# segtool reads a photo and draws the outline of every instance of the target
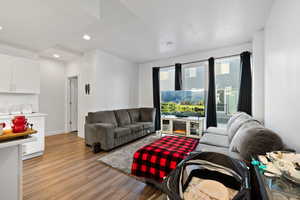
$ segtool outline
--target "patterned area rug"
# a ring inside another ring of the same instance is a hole
[[[154,134],[143,138],[136,141],[120,147],[110,152],[104,156],[98,159],[98,161],[106,164],[126,174],[130,175],[131,173],[131,167],[133,160],[133,156],[136,151],[142,147],[151,143],[161,138]],[[162,194],[158,195],[160,196],[154,195],[148,199],[150,200],[167,200],[167,199],[166,195]]]
[[[132,143],[130,143],[124,146],[122,146],[115,150],[114,150],[97,160],[101,162],[102,162],[127,174],[131,174],[131,167],[133,160],[133,156],[136,151],[142,147],[151,143],[156,140],[161,138],[155,135],[151,135],[146,137],[145,137]]]

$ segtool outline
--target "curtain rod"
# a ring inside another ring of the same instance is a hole
[[[192,64],[201,62],[208,61],[208,59],[201,59],[203,60],[198,60],[189,62],[181,63],[183,65]],[[234,55],[230,55],[219,57],[213,58],[216,59],[222,59],[236,56],[240,56],[240,54],[232,54]],[[167,68],[175,66],[175,64],[171,64],[173,65],[162,66],[158,68]]]

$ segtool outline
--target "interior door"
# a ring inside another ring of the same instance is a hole
[[[70,122],[69,120],[70,130],[72,132],[77,131],[78,110],[78,79],[77,77],[73,77],[69,79],[69,81],[70,87],[69,85],[70,91],[69,97],[70,113],[70,118],[69,116]]]

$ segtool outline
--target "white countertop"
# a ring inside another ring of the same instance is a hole
[[[32,113],[28,114],[21,114],[7,115],[0,115],[0,119],[11,119],[15,116],[25,115],[23,116],[27,117],[40,117],[45,116],[43,117],[47,116],[47,114],[39,113]]]
[[[36,141],[38,139],[34,136],[30,136],[24,139],[18,139],[6,141],[0,142],[0,149],[9,147],[18,145],[30,142]]]

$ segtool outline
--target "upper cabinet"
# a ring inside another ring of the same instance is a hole
[[[13,57],[5,55],[1,55],[0,53],[0,92],[8,92],[10,91],[12,76],[12,69]]]
[[[36,94],[40,93],[40,69],[39,62],[35,60],[31,59],[16,57],[4,55],[0,55],[0,68],[1,72],[0,83],[0,92],[7,93],[21,93]]]

